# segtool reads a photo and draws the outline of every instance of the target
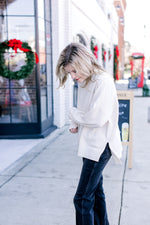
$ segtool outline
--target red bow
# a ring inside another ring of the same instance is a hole
[[[119,58],[119,49],[117,45],[116,48],[116,54]]]
[[[94,48],[94,54],[96,58],[97,60],[98,58],[98,54],[97,56],[98,49],[97,44]]]
[[[98,50],[98,48],[97,44],[94,48],[94,49],[97,53]]]
[[[94,56],[95,54],[96,59],[98,59],[98,56],[96,51],[94,51]]]
[[[14,53],[17,53],[17,49],[19,49],[24,52],[28,52],[32,50],[28,49],[22,48],[22,42],[20,40],[12,39],[8,41],[8,46],[12,48],[14,48],[12,49],[16,52]],[[35,54],[36,64],[39,62],[38,56],[36,52]]]

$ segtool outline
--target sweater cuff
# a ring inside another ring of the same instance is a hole
[[[76,128],[78,127],[78,123],[77,125],[74,121],[70,121],[70,124],[69,129]]]

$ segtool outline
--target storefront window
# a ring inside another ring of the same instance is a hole
[[[0,75],[0,135],[14,134],[14,124],[15,126],[15,134],[28,134],[43,132],[47,129],[49,129],[52,124],[53,111],[52,106],[52,84],[51,73],[52,75],[51,67],[51,43],[50,4],[50,0],[0,0],[0,42],[8,41],[12,39],[20,40],[22,42],[26,42],[31,48],[33,52],[37,52],[39,60],[39,63],[34,65],[32,72],[24,79],[16,77],[12,81],[12,77],[6,78],[3,69]],[[24,65],[27,65],[27,54],[18,48],[16,53],[12,47],[8,50],[5,49],[5,53],[0,52],[3,58],[4,56],[4,63],[8,70],[13,72],[20,71]]]
[[[16,80],[10,80],[0,75],[0,89],[1,93],[0,102],[0,114],[1,116],[0,123],[29,123],[37,121],[37,105],[36,97],[37,99],[36,90],[36,65],[34,69],[29,76],[24,79]],[[27,1],[19,0],[11,1],[0,1],[0,25],[1,29],[0,36],[0,42],[11,39],[15,39],[19,40],[23,42],[27,42],[34,52],[35,50],[35,29],[34,6],[34,0],[25,0]],[[8,52],[6,49],[3,55],[5,60],[5,66],[9,68],[9,70],[14,72],[20,70],[22,66],[26,65],[26,54],[21,51],[17,48],[17,54],[11,47]]]

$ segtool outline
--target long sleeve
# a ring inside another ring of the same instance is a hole
[[[90,109],[90,110],[85,112],[80,110],[77,108],[72,107],[69,112],[69,118],[76,123],[83,126],[88,127],[96,128],[97,127],[101,127],[106,123],[108,122],[110,117],[112,113],[113,103],[115,88],[113,82],[114,81],[110,79],[112,78],[107,78],[102,81],[102,80],[99,82],[93,95],[92,102]]]

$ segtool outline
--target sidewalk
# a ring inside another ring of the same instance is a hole
[[[77,141],[77,136],[68,132],[68,127],[56,130],[45,139],[33,140],[0,140],[0,156],[3,156],[3,166],[1,162],[0,187],[0,209],[1,213],[0,220],[0,225],[75,225],[74,207],[72,201],[77,185],[82,163],[81,158],[77,157],[77,151],[76,147]],[[147,122],[148,114],[148,107],[150,107],[150,97],[134,99],[134,112],[133,165],[133,169],[128,169],[127,155],[128,151],[126,146],[124,146],[122,165],[117,165],[112,158],[104,171],[104,187],[106,195],[109,220],[111,225],[150,225],[149,215],[150,201],[150,168],[149,164],[150,154],[150,123]],[[13,144],[16,143],[14,147],[14,155],[13,152]],[[7,156],[5,152],[7,146]],[[6,158],[10,159],[4,162]]]

